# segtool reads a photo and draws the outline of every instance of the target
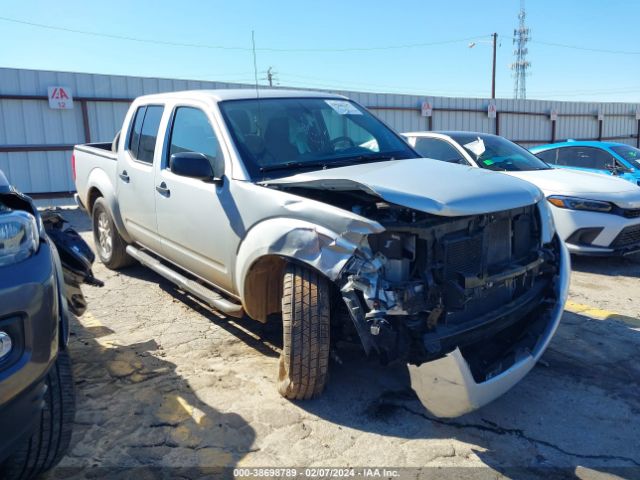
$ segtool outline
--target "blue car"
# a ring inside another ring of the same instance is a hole
[[[590,141],[566,141],[566,142],[543,145],[530,148],[531,152],[551,166],[558,168],[567,168],[616,176],[640,186],[640,149],[622,143]]]

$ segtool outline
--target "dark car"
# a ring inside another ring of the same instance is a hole
[[[69,446],[75,410],[74,384],[67,345],[69,334],[69,317],[71,313],[81,314],[86,304],[79,290],[78,280],[85,280],[83,275],[74,277],[74,273],[88,272],[85,276],[91,281],[90,265],[93,259],[89,249],[71,228],[67,234],[61,226],[62,220],[56,215],[43,219],[30,198],[14,190],[0,170],[0,478],[31,478],[51,468],[59,462]]]

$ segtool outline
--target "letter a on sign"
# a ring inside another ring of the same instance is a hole
[[[49,104],[50,108],[55,109],[73,109],[73,99],[71,91],[68,87],[56,86],[52,87],[48,87],[48,96]]]
[[[427,100],[426,100],[422,103],[421,108],[421,115],[424,117],[431,117],[432,115],[432,109],[433,111],[432,104]]]
[[[492,101],[490,101],[488,105],[488,109],[487,114],[488,112],[488,118],[496,118],[497,108],[495,103],[492,99]]]

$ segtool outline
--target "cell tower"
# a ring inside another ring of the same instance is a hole
[[[516,46],[514,50],[515,62],[511,63],[511,68],[514,78],[514,98],[519,99],[526,99],[526,77],[531,64],[526,58],[528,53],[527,44],[530,39],[530,30],[525,23],[526,16],[525,5],[525,0],[520,0],[520,10],[518,15],[519,21],[519,28],[514,30],[513,44]]]

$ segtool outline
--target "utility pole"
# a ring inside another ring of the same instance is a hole
[[[493,56],[492,75],[492,79],[491,98],[495,100],[496,82],[496,59],[497,41],[498,33],[492,33],[493,41]]]
[[[491,99],[495,99],[496,70],[496,62],[497,44],[497,40],[498,34],[496,33],[491,34],[492,40],[493,51],[492,62],[491,89]],[[481,40],[477,42],[472,42],[468,44],[468,48],[473,48],[479,43],[487,44],[491,42],[487,40]]]
[[[273,71],[273,67],[270,66],[267,71],[266,74],[266,79],[268,82],[270,87],[273,87],[273,84],[276,79],[275,80],[275,76],[277,73]]]

